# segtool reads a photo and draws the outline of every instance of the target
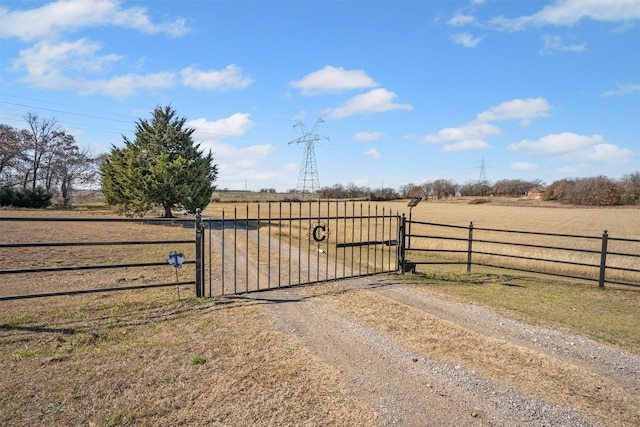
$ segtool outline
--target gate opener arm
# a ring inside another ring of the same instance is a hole
[[[337,248],[350,247],[364,246],[373,245],[380,245],[382,244],[386,246],[395,246],[398,244],[397,240],[387,240],[383,241],[371,241],[357,242],[353,242],[337,243],[336,246]]]

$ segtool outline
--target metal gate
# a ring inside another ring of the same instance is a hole
[[[196,274],[196,291],[199,296],[210,296],[234,294],[309,284],[395,271],[399,270],[400,240],[399,234],[401,217],[387,209],[355,202],[281,202],[264,204],[249,204],[241,208],[222,210],[216,216],[203,216],[196,219],[197,229],[201,230],[202,245],[196,250],[205,267]]]

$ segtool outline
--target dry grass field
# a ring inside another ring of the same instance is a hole
[[[639,425],[640,385],[637,372],[624,362],[640,356],[640,292],[542,280],[519,275],[465,274],[463,266],[455,266],[455,272],[425,270],[419,275],[386,275],[361,289],[340,283],[295,289],[291,295],[223,297],[196,300],[192,286],[182,288],[179,300],[176,287],[0,302],[0,425],[80,425],[103,426],[138,425],[308,425],[539,425],[535,417],[522,421],[503,411],[512,395],[496,391],[467,396],[469,384],[459,387],[430,377],[424,389],[416,389],[408,377],[377,379],[394,359],[390,353],[369,353],[369,340],[359,346],[355,340],[379,333],[416,355],[401,367],[409,372],[425,360],[444,364],[436,370],[464,371],[522,391],[530,399],[519,406],[525,412],[540,398],[560,407],[531,410],[531,417],[577,407],[585,425]],[[490,228],[504,228],[597,236],[606,228],[611,236],[640,238],[639,209],[581,209],[561,207],[513,206],[492,202],[479,205],[427,201],[412,210],[413,219],[428,222]],[[107,223],[98,228],[89,223],[0,223],[1,242],[97,240],[192,239],[192,229],[131,223]],[[1,295],[86,287],[103,287],[175,280],[174,269],[164,267],[0,276]],[[0,252],[4,268],[59,265],[72,260],[78,263],[113,263],[138,260],[153,261],[166,259],[166,247],[106,247],[101,250],[74,248],[34,253],[23,249]],[[509,320],[497,320],[492,332],[473,325],[478,305],[525,324],[560,331],[557,353],[540,348],[544,335],[520,342],[505,337],[506,328],[523,329]],[[0,215],[111,216],[110,211],[0,211]],[[453,302],[467,308],[445,319],[439,311],[424,312],[417,303],[421,298],[458,310]],[[583,341],[583,336],[598,342],[587,349],[582,360],[568,358]],[[204,215],[218,216],[236,205],[211,204]],[[382,209],[409,214],[404,201],[378,205]],[[431,409],[430,422],[412,423],[410,413],[423,415]],[[338,324],[357,325],[355,336],[337,328]],[[305,237],[306,227],[293,228],[294,238]],[[549,424],[575,424],[559,418],[545,418]],[[394,294],[386,283],[404,283]],[[192,271],[188,265],[179,274],[187,280]],[[401,406],[415,397],[417,407]],[[249,216],[257,215],[257,205],[251,204]],[[611,353],[627,359],[609,360]],[[346,206],[359,212],[360,204]],[[244,216],[246,204],[237,207]],[[414,299],[397,299],[401,293]],[[339,323],[326,323],[325,316]],[[364,372],[353,377],[360,366]]]

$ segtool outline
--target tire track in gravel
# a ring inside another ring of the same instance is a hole
[[[584,426],[593,425],[582,420],[575,410],[554,405],[539,399],[530,399],[517,390],[481,377],[459,366],[451,365],[410,352],[390,337],[325,307],[319,299],[304,296],[304,288],[290,288],[257,294],[252,298],[265,303],[274,320],[275,327],[283,332],[294,335],[314,354],[320,357],[343,374],[347,385],[346,394],[366,402],[380,414],[385,426],[463,426],[486,425],[507,426],[536,425],[561,425]]]
[[[464,328],[489,336],[514,343],[581,366],[613,379],[624,386],[631,392],[640,393],[640,358],[620,350],[602,345],[583,337],[528,325],[516,321],[496,314],[482,307],[457,303],[430,296],[417,290],[381,279],[368,282],[362,281],[347,282],[352,288],[367,289],[398,302],[452,322]]]

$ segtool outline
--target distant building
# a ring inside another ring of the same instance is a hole
[[[537,187],[530,189],[526,194],[527,198],[534,199],[541,199],[545,193],[546,189],[542,187]]]

